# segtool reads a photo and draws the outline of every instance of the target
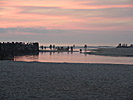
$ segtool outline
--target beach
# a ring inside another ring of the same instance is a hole
[[[96,55],[111,56],[118,56],[129,57],[133,57],[133,48],[100,48],[98,49],[92,49],[91,52],[87,53],[89,52],[86,53]]]
[[[133,95],[133,65],[111,64],[91,64],[83,63],[55,63],[33,62],[24,62],[4,61],[0,61],[0,100],[132,100],[133,98],[132,93]]]

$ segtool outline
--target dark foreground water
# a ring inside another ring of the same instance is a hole
[[[70,63],[106,63],[110,64],[108,63],[113,64],[133,64],[133,57],[119,57],[103,56],[91,55],[78,52],[72,52],[74,53],[68,52],[59,52],[61,53],[56,52],[52,53],[54,52],[42,52],[44,53],[39,53],[39,55],[32,55],[22,56],[18,56],[14,58],[14,61],[24,61],[31,62],[29,61],[45,62],[60,62],[65,63],[63,62]]]

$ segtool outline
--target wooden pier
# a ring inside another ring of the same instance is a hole
[[[3,59],[11,59],[15,56],[20,55],[32,54],[40,52],[39,51],[39,43],[38,42],[32,43],[18,42],[8,42],[6,43],[2,42],[4,43],[0,42],[0,57],[1,61]]]

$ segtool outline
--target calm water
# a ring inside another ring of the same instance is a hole
[[[102,56],[90,55],[77,52],[72,52],[74,53],[68,52],[70,53],[66,52],[59,52],[61,53],[55,52],[56,53],[48,52],[42,52],[44,53],[39,53],[39,55],[37,56],[33,55],[35,56],[19,56],[14,58],[15,61],[24,61],[31,62],[29,61],[45,62],[60,62],[75,63],[106,63],[110,64],[108,63],[115,64],[133,64],[133,57],[118,57]]]

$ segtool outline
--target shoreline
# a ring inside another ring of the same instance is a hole
[[[51,64],[89,64],[102,65],[130,65],[128,66],[132,65],[133,65],[133,64],[124,64],[110,63],[84,63],[70,62],[46,62],[32,61],[21,61],[7,60],[0,60],[0,62],[3,61],[10,61],[24,63],[38,63]]]
[[[85,52],[86,54],[95,55],[108,56],[121,57],[133,57],[133,48],[101,48],[97,49],[94,49],[89,52]]]
[[[16,99],[20,100],[24,99],[29,100],[69,100],[115,100],[113,99],[120,100],[129,100],[133,99],[131,94],[132,94],[133,87],[132,86],[133,82],[132,78],[133,72],[133,65],[113,64],[94,64],[72,63],[56,63],[34,62],[26,62],[18,61],[20,62],[8,61],[0,61],[0,94],[0,99],[3,100],[10,100],[8,99],[16,100]]]

